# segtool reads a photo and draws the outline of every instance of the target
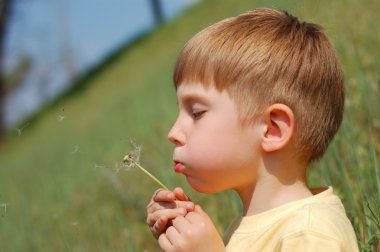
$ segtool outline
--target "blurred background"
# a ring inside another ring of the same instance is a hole
[[[2,24],[3,71],[6,95],[4,107],[4,123],[7,128],[14,126],[26,117],[34,113],[45,103],[53,100],[64,91],[70,88],[72,82],[76,79],[101,63],[111,54],[145,34],[151,32],[162,23],[170,20],[177,16],[185,9],[197,2],[196,0],[97,0],[84,0],[80,1],[68,0],[2,0]]]
[[[131,141],[142,147],[140,163],[171,188],[183,186],[193,200],[202,204],[222,233],[241,208],[236,196],[232,191],[216,195],[202,195],[189,188],[183,178],[173,174],[171,156],[172,146],[165,138],[177,112],[171,77],[176,57],[184,43],[202,28],[225,18],[237,15],[255,7],[269,7],[286,10],[304,20],[322,25],[336,48],[344,69],[346,84],[346,104],[343,125],[324,158],[309,168],[310,186],[332,185],[343,200],[348,214],[354,225],[361,251],[380,251],[380,178],[379,173],[380,133],[380,19],[377,12],[380,8],[380,2],[372,0],[322,1],[269,0],[80,0],[0,0],[0,7],[0,191],[0,251],[157,251],[158,247],[145,224],[145,208],[157,185],[136,169],[126,169],[119,164],[125,154],[135,148]]]

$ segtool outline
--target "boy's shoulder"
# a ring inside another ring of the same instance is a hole
[[[284,239],[304,233],[343,241],[348,237],[354,238],[355,239],[353,227],[346,214],[345,209],[339,197],[333,193],[331,186],[330,188],[318,195],[318,194],[310,198],[305,200],[305,204],[301,204],[292,211],[291,211],[286,215],[282,217],[284,220],[283,227],[286,234],[283,238]]]
[[[311,197],[301,200],[289,203],[255,216],[251,216],[240,218],[235,225],[228,239],[228,243],[227,248],[233,248],[228,251],[239,251],[234,249],[236,248],[245,249],[254,249],[258,251],[277,251],[281,246],[281,251],[291,248],[309,246],[321,246],[320,249],[325,247],[329,251],[334,251],[333,247],[337,248],[337,251],[358,251],[355,234],[352,226],[346,215],[344,207],[339,197],[333,193],[333,188],[329,188]]]

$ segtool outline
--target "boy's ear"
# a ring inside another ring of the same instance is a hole
[[[262,147],[265,152],[272,152],[284,148],[288,144],[292,137],[294,132],[295,124],[294,126],[295,121],[293,111],[287,106],[283,104],[273,104],[266,109],[264,115],[264,121],[265,125],[263,138],[261,143]]]

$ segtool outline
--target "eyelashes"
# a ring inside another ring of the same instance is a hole
[[[200,119],[204,114],[205,114],[206,110],[191,110],[191,112],[190,112],[193,119],[196,120]]]

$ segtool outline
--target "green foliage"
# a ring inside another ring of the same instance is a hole
[[[302,19],[321,24],[326,30],[337,50],[344,68],[346,81],[346,110],[342,128],[323,159],[309,169],[310,183],[315,186],[333,185],[343,200],[349,216],[353,223],[363,251],[379,251],[380,185],[379,167],[380,139],[380,93],[380,40],[380,20],[376,11],[380,8],[380,2],[368,0],[362,1],[281,1],[207,0],[192,8],[174,22],[163,25],[153,34],[143,37],[128,50],[123,50],[105,65],[83,80],[85,88],[64,98],[45,110],[34,120],[21,125],[19,131],[13,131],[11,141],[0,151],[0,251],[144,251],[157,251],[157,246],[145,224],[145,207],[157,185],[135,169],[115,171],[117,164],[132,147],[130,139],[142,145],[141,164],[171,188],[182,185],[194,201],[201,203],[210,214],[220,230],[224,229],[241,208],[233,192],[210,196],[200,195],[191,191],[184,180],[172,172],[171,145],[166,139],[167,132],[176,115],[175,95],[171,80],[172,69],[179,50],[188,39],[203,27],[229,16],[236,15],[254,7],[265,6],[288,10]]]

